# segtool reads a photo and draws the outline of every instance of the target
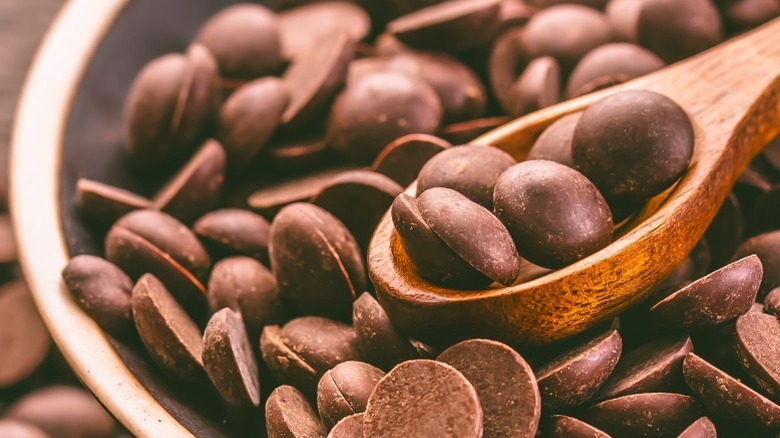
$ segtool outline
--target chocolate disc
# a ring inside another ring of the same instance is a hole
[[[735,351],[740,364],[751,378],[764,390],[775,397],[780,397],[780,321],[774,316],[760,313],[750,312],[738,317],[736,324],[736,340]]]
[[[675,437],[697,419],[701,417],[701,409],[697,401],[692,397],[686,395],[671,393],[645,393],[624,396],[608,400],[595,405],[585,411],[584,418],[587,422],[615,437],[635,437],[640,438],[663,437]]]

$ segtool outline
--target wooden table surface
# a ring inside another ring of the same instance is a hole
[[[7,198],[8,158],[8,147],[10,140],[10,133],[17,101],[28,68],[42,37],[64,0],[0,0],[0,207],[5,207]]]

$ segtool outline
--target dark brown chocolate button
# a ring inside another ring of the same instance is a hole
[[[585,411],[584,418],[587,422],[615,437],[675,437],[697,419],[701,417],[701,409],[698,403],[693,397],[672,393],[645,393],[625,396],[605,401],[593,406]]]
[[[328,435],[328,438],[364,438],[363,421],[363,412],[345,417],[335,425]]]
[[[697,0],[681,3],[675,0],[654,0],[644,2],[638,17],[638,38],[640,43],[660,56],[667,62],[674,62],[705,50],[717,44],[723,40],[723,33],[720,14],[713,3],[709,0]]]
[[[596,48],[583,57],[569,76],[566,95],[570,99],[613,85],[622,83],[665,67],[665,63],[652,52],[636,45],[627,43],[611,43]]]
[[[228,164],[232,170],[243,171],[263,148],[276,130],[281,121],[281,117],[290,102],[290,94],[284,82],[277,78],[265,77],[247,83],[234,92],[221,107],[218,117],[218,131],[217,135],[226,150]]]
[[[611,374],[619,360],[622,350],[622,339],[616,330],[612,330],[562,354],[537,370],[536,374],[543,403],[546,409],[550,409],[554,411],[579,405],[591,398],[597,390]]]
[[[279,25],[276,15],[269,9],[261,5],[243,3],[226,8],[213,16],[203,25],[195,39],[209,49],[216,59],[222,75],[229,78],[251,79],[275,73],[283,62],[279,32]]]
[[[743,239],[744,229],[744,222],[739,201],[732,191],[722,205],[705,233],[705,237],[709,245],[712,260],[711,261],[713,267],[719,267],[725,265],[731,258]]]
[[[365,436],[378,438],[393,437],[426,438],[432,436],[444,436],[468,438],[477,438],[483,435],[483,417],[479,399],[474,388],[464,376],[454,368],[446,364],[429,360],[420,359],[405,362],[397,366],[380,381],[372,393],[363,419]]]
[[[282,78],[290,93],[290,103],[282,116],[282,121],[286,129],[300,129],[321,116],[325,113],[336,94],[346,81],[348,67],[354,56],[355,43],[346,32],[342,32],[322,36],[316,47],[312,47],[310,51],[295,59]]]
[[[268,253],[268,246],[270,231],[270,224],[263,217],[249,211],[237,209],[222,209],[212,211],[201,217],[193,226],[194,233],[202,240],[209,250],[210,255],[215,258],[237,255],[244,255],[258,260],[265,264],[269,264]]]
[[[434,134],[441,121],[442,109],[437,93],[428,84],[419,79],[398,72],[382,72],[369,75],[346,88],[337,98],[333,106],[328,124],[327,139],[332,148],[350,158],[360,162],[372,162],[382,148],[395,139],[404,135],[415,133]]]
[[[350,63],[346,82],[347,86],[354,84],[366,77],[376,73],[383,72],[388,70],[389,58],[372,57],[367,58],[362,58],[354,60]]]
[[[514,117],[519,117],[554,104],[560,101],[561,73],[558,63],[553,57],[544,56],[535,59],[529,63],[521,75],[511,86],[507,100],[507,112]]]
[[[538,265],[553,268],[562,267],[577,261],[605,247],[611,242],[613,226],[611,213],[604,199],[594,185],[584,176],[575,170],[559,163],[543,160],[523,161],[510,168],[499,177],[495,186],[494,200],[496,214],[506,226],[515,241],[521,256]]]
[[[133,332],[131,293],[133,286],[132,280],[120,269],[115,265],[101,258],[89,255],[78,255],[70,260],[63,270],[62,275],[64,281],[79,305],[101,328],[116,336],[125,336]]]
[[[645,1],[629,0],[611,0],[606,5],[605,12],[612,28],[614,38],[618,40],[636,44],[638,43],[638,27],[639,15]]]
[[[500,0],[455,0],[428,7],[401,17],[387,24],[387,31],[395,36],[404,43],[415,48],[454,52],[461,51],[477,46],[489,39],[492,34],[499,25]]]
[[[449,142],[438,137],[425,134],[411,134],[399,138],[390,143],[379,153],[372,166],[373,171],[386,175],[403,187],[406,187],[416,179],[423,165],[438,153],[452,146]]]
[[[348,321],[354,299],[366,288],[366,275],[360,248],[345,226],[336,218],[325,210],[312,204],[297,203],[286,207],[277,215],[271,225],[270,256],[273,269],[276,275],[282,297],[288,300],[304,313],[329,316]],[[322,266],[320,270],[311,270],[312,265]]]
[[[265,150],[264,159],[268,161],[269,167],[275,171],[287,174],[308,171],[315,169],[321,166],[323,162],[327,162],[333,159],[333,151],[329,148],[327,142],[323,139],[318,137],[311,139],[301,139],[273,145]]]
[[[667,337],[651,341],[627,353],[621,358],[614,371],[594,397],[598,401],[633,394],[646,392],[676,390],[682,383],[681,365],[684,357],[694,349],[689,337]]]
[[[509,233],[502,223],[488,210],[456,191],[445,187],[434,187],[423,192],[418,198],[418,206],[422,217],[437,236],[449,247],[465,261],[491,279],[503,285],[512,285],[519,274],[520,263],[516,248]]]
[[[501,8],[499,14],[499,20],[501,24],[501,28],[517,27],[526,24],[530,19],[539,10],[526,0],[506,0],[501,3]]]
[[[736,334],[735,351],[740,364],[751,378],[764,390],[774,397],[780,397],[780,344],[780,321],[774,316],[756,312],[750,312],[738,317],[736,324]]]
[[[575,127],[581,116],[581,113],[574,113],[563,117],[557,120],[544,130],[534,143],[527,156],[527,160],[545,160],[554,161],[573,168],[573,162],[571,152],[571,145]]]
[[[734,30],[741,30],[756,27],[780,15],[780,3],[776,0],[738,0],[728,2],[721,8],[721,12],[728,27]]]
[[[264,327],[271,324],[281,324],[287,320],[287,316],[280,300],[279,291],[276,279],[272,272],[258,263],[245,260],[233,262],[232,270],[236,273],[231,283],[235,283],[240,290],[237,299],[238,309],[246,326],[251,341],[255,345]]]
[[[732,263],[694,282],[657,303],[649,310],[649,314],[660,326],[671,329],[680,328],[688,329],[712,327],[734,319],[747,312],[755,301],[762,277],[762,266],[757,256],[753,255]]]
[[[780,429],[780,407],[776,404],[722,371],[713,366],[695,354],[689,353],[683,363],[683,373],[687,384],[704,406],[720,420],[738,424],[749,429],[775,430]]]
[[[259,189],[250,195],[247,200],[247,205],[254,210],[266,217],[272,218],[285,206],[298,202],[307,201],[316,194],[331,181],[333,177],[348,169],[341,168],[337,169],[330,169],[314,173],[301,177],[297,177],[267,186]]]
[[[701,417],[679,434],[678,438],[717,438],[718,436],[716,428],[709,418],[705,417]]]
[[[214,314],[209,321],[203,334],[203,365],[210,380],[225,401],[234,406],[258,407],[260,402],[260,384],[256,360],[240,315],[229,308],[224,308]]]
[[[132,291],[132,299],[133,315],[138,333],[152,359],[170,376],[178,380],[193,382],[200,382],[206,379],[202,359],[203,343],[201,331],[160,281],[151,274],[145,274],[136,283]]]
[[[549,431],[548,432],[550,438],[611,438],[609,435],[578,419],[563,415],[553,415],[550,419]]]
[[[76,185],[77,206],[92,217],[107,224],[113,223],[118,218],[130,212],[135,210],[152,208],[152,201],[133,192],[96,181],[83,178],[78,178]]]
[[[539,390],[532,369],[518,353],[508,346],[497,341],[482,339],[473,339],[458,343],[444,351],[437,359],[452,366],[470,381],[477,393],[483,413],[484,436],[535,437],[538,428],[541,411],[541,402]]]
[[[49,353],[51,342],[48,332],[38,314],[37,309],[27,288],[22,281],[13,281],[0,287],[0,337],[3,347],[0,356],[0,388],[10,387],[31,375],[44,361]]]
[[[524,68],[527,61],[523,52],[521,41],[523,31],[523,27],[514,27],[506,30],[497,37],[490,48],[490,53],[488,59],[488,78],[491,89],[498,102],[504,111],[508,112],[508,104],[509,90]]]
[[[51,438],[43,430],[31,424],[11,419],[0,419],[0,436],[8,438]]]
[[[451,143],[460,145],[467,144],[480,136],[505,124],[512,119],[507,116],[496,116],[455,123],[441,127],[439,134],[440,136]]]
[[[393,326],[389,317],[376,299],[365,291],[353,304],[353,324],[361,351],[367,362],[387,371],[399,363],[419,357],[418,351],[414,347],[408,338],[399,333]]]
[[[219,108],[220,94],[216,61],[203,46],[193,45],[186,55],[170,54],[152,61],[138,74],[132,85],[125,105],[124,126],[127,150],[136,163],[147,168],[156,168],[179,161],[201,142],[208,131]]]
[[[344,224],[363,250],[367,250],[369,242],[377,225],[382,217],[390,207],[395,197],[404,190],[400,185],[388,177],[379,173],[365,170],[346,171],[336,176],[317,194],[311,199],[312,203],[328,211]]]
[[[600,100],[586,109],[576,127],[572,144],[572,154],[576,168],[592,181],[607,198],[616,197],[626,199],[641,200],[662,192],[686,172],[693,153],[694,141],[693,127],[685,111],[671,99],[653,92],[636,90],[617,93]]]
[[[270,395],[265,407],[266,425],[268,437],[290,438],[309,437],[316,438],[325,437],[327,433],[325,426],[321,423],[318,415],[307,399],[305,395],[291,386],[283,385],[276,388]]]
[[[476,289],[488,286],[492,280],[466,262],[444,243],[429,226],[421,214],[417,203],[417,199],[402,193],[396,198],[391,207],[391,215],[394,226],[397,231],[406,254],[409,258],[419,275],[424,279],[434,283],[462,289]]]
[[[348,416],[364,412],[370,396],[379,380],[386,374],[379,369],[366,363],[354,361],[347,361],[339,364],[325,373],[319,382],[317,390],[317,407],[324,424],[329,429],[333,428],[337,422]]]
[[[780,316],[780,287],[773,289],[768,293],[764,299],[763,306],[763,312],[777,316]]]
[[[153,198],[153,207],[166,213],[186,223],[190,223],[198,217],[216,206],[220,199],[225,178],[226,160],[226,153],[222,146],[215,140],[207,140],[178,173],[173,176],[159,191]]]
[[[167,214],[152,210],[139,210],[125,215],[115,223],[106,236],[105,245],[107,259],[121,268],[132,278],[136,279],[145,273],[151,273],[168,285],[185,306],[197,309],[204,303],[205,291],[202,281],[207,275],[211,265],[208,255],[203,247],[191,231],[179,221]]]
[[[757,255],[761,262],[764,272],[758,295],[761,299],[772,289],[780,285],[780,250],[780,231],[774,231],[755,236],[743,242],[736,251],[733,256],[733,260],[737,260],[753,254]]]
[[[541,11],[534,15],[524,28],[522,40],[524,49],[530,59],[546,56],[551,56],[557,60],[563,71],[570,71],[582,57],[595,48],[609,42],[611,37],[610,25],[605,16],[600,12],[594,9],[579,5],[557,5]]]
[[[351,360],[361,360],[356,334],[351,327],[339,322],[319,317],[301,317],[289,321],[281,330],[276,326],[267,326],[264,330],[261,339],[261,348],[263,360],[279,382],[295,386],[308,394],[315,394],[317,383],[325,372],[343,362]]]
[[[486,104],[486,92],[481,82],[474,72],[455,58],[445,54],[418,52],[406,52],[397,55],[390,59],[387,67],[391,70],[413,75],[418,77],[430,85],[438,95],[442,105],[444,123],[449,123],[479,118],[483,114]]]
[[[5,418],[29,424],[38,428],[53,438],[60,437],[111,437],[115,431],[116,423],[95,399],[83,389],[67,386],[51,386],[27,394],[12,405],[4,414]]]
[[[364,9],[351,3],[340,1],[323,1],[311,4],[304,4],[295,8],[283,11],[278,16],[280,36],[283,52],[287,58],[292,59],[301,57],[320,47],[324,38],[334,34],[346,33],[352,41],[356,42],[365,38],[369,33],[371,26],[370,20]]]
[[[241,295],[255,289],[276,289],[276,282],[271,272],[264,266],[252,258],[239,256],[226,258],[215,264],[209,279],[207,298],[210,315],[225,307],[235,310],[239,310],[238,299]]]
[[[489,210],[493,210],[493,195],[494,187],[499,176],[517,162],[509,154],[497,148],[465,145],[451,148],[438,154],[426,163],[421,170],[418,178],[417,189],[418,196],[425,191],[434,187],[446,187],[457,191]]]

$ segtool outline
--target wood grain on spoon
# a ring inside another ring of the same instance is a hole
[[[695,127],[696,141],[692,165],[677,185],[652,199],[617,234],[614,242],[602,250],[565,268],[529,282],[513,286],[474,291],[453,290],[430,284],[419,277],[404,252],[389,216],[385,215],[376,232],[369,251],[369,268],[379,299],[398,328],[416,338],[431,339],[443,337],[488,336],[518,344],[545,344],[573,335],[615,315],[643,297],[651,287],[666,276],[683,260],[705,231],[739,174],[770,139],[780,133],[780,18],[761,27],[685,61],[623,85],[557,105],[516,120],[477,139],[475,143],[495,146],[508,152],[518,159],[524,159],[533,142],[546,127],[564,115],[581,110],[606,95],[629,89],[642,89],[657,92],[672,98],[686,110]],[[405,192],[413,195],[416,187],[413,183]]]

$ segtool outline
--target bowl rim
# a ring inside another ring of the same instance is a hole
[[[135,377],[115,351],[101,329],[78,307],[61,278],[61,272],[69,258],[60,210],[59,179],[64,135],[74,96],[84,73],[101,41],[130,0],[68,0],[58,14],[39,47],[25,81],[15,115],[10,148],[9,202],[21,269],[39,311],[53,339],[71,368],[80,380],[127,430],[136,436],[162,437],[191,437],[195,436],[176,420]]]

